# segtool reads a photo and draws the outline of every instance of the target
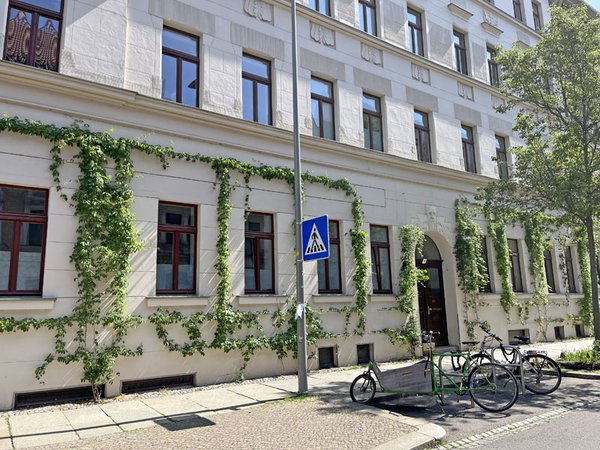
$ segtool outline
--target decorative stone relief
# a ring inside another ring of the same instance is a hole
[[[503,34],[503,30],[499,26],[499,21],[497,16],[488,11],[483,10],[483,21],[481,24],[485,31],[497,37],[501,36]]]
[[[472,86],[464,84],[458,80],[457,84],[458,88],[458,94],[459,96],[471,101],[474,101],[474,91]]]
[[[412,76],[413,78],[422,82],[426,84],[430,84],[431,80],[430,77],[430,73],[429,69],[423,67],[413,63],[411,63],[411,70]]]
[[[310,35],[313,40],[321,44],[326,46],[335,47],[335,34],[333,30],[327,28],[315,23],[311,22],[310,25]]]
[[[363,59],[376,65],[382,65],[383,60],[382,59],[382,54],[381,50],[374,48],[363,43],[361,43],[361,55]]]
[[[450,241],[451,233],[451,225],[446,218],[446,217],[438,215],[437,207],[432,205],[424,205],[425,210],[423,214],[419,214],[414,218],[412,219],[412,223],[423,230],[424,232],[431,231],[435,231],[441,234]]]
[[[494,95],[492,95],[491,98],[493,107],[496,108],[501,107],[505,107],[506,105],[506,101],[503,99]]]
[[[244,11],[249,15],[259,20],[271,23],[273,19],[272,6],[268,3],[261,0],[245,0],[244,5]]]

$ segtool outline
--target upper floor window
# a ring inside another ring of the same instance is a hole
[[[570,246],[566,247],[565,254],[565,263],[566,267],[567,279],[568,286],[566,286],[567,292],[572,293],[577,293],[575,282],[575,276],[573,260],[572,251]]]
[[[523,14],[521,0],[513,0],[513,4],[514,16],[516,20],[523,22]]]
[[[497,53],[495,49],[488,46],[486,50],[487,59],[488,65],[490,84],[497,87],[499,86],[499,68],[497,63],[495,59]]]
[[[546,249],[543,254],[544,256],[544,264],[545,270],[546,280],[548,287],[548,292],[552,293],[556,292],[556,287],[554,277],[554,272],[553,268],[552,255],[550,250]]]
[[[484,264],[484,266],[480,268],[482,274],[486,279],[486,283],[479,288],[481,292],[492,293],[491,285],[489,264],[487,240],[485,236],[481,236],[481,254]]]
[[[269,214],[255,213],[250,213],[245,224],[245,252],[244,256],[245,266],[245,293],[274,293],[274,245],[273,216]]]
[[[340,238],[339,221],[329,220],[329,235],[330,255],[328,259],[323,259],[318,261],[318,287],[319,293],[342,293],[341,280]]]
[[[388,232],[388,228],[384,226],[371,225],[370,229],[372,268],[373,293],[392,293],[391,282],[391,269],[390,248]]]
[[[476,157],[474,141],[474,137],[473,128],[468,126],[462,125],[461,128],[461,137],[463,153],[463,157],[466,171],[474,173],[477,173]]]
[[[506,143],[505,138],[497,135],[495,136],[496,146],[496,158],[498,167],[499,179],[505,179],[509,177],[508,165],[508,161],[506,147]]]
[[[157,267],[156,284],[156,294],[195,294],[196,269],[196,238],[197,234],[196,215],[196,207],[192,205],[186,205],[163,202],[159,202]]]
[[[536,31],[540,31],[542,29],[543,25],[542,17],[541,8],[540,4],[534,1],[532,5],[534,28]]]
[[[199,57],[198,38],[194,36],[164,27],[162,35],[162,98],[164,99],[191,106],[198,106]]]
[[[422,17],[420,13],[408,7],[407,11],[408,15],[409,35],[409,49],[414,53],[421,56],[424,56],[423,35]]]
[[[454,29],[453,34],[453,40],[454,44],[455,56],[456,70],[464,75],[468,75],[467,56],[467,51],[465,34]]]
[[[359,0],[359,11],[360,29],[368,33],[377,36],[376,4],[376,0]]]
[[[330,0],[310,0],[309,6],[312,9],[326,15],[331,16],[331,9]]]
[[[513,239],[507,239],[509,250],[511,265],[511,279],[514,292],[524,292],[523,288],[522,273],[519,254],[518,244],[517,240]]]
[[[242,88],[243,118],[247,120],[269,125],[272,123],[271,114],[271,66],[270,62],[244,53],[242,61]]]
[[[364,139],[364,144],[365,148],[371,149],[379,151],[383,151],[382,120],[381,103],[379,98],[367,94],[363,94],[363,117]]]
[[[0,295],[42,295],[43,264],[45,249],[47,222],[47,202],[48,194],[46,190],[24,188],[0,185]]]
[[[314,77],[311,80],[311,104],[312,126],[313,136],[329,139],[335,139],[334,124],[334,108],[333,87],[333,83]]]
[[[6,60],[54,71],[58,71],[60,39],[63,7],[62,0],[17,0],[9,2],[7,27],[6,32],[4,58]]]
[[[425,162],[432,162],[430,138],[430,133],[429,122],[427,113],[415,110],[414,113],[414,123],[415,141],[418,159]]]

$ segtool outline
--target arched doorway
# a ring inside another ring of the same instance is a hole
[[[441,333],[435,337],[436,343],[440,345],[448,345],[448,337],[442,268],[443,262],[438,248],[432,239],[425,235],[422,255],[417,255],[417,268],[426,270],[429,277],[427,281],[420,283],[418,287],[420,324],[423,331],[433,331]]]

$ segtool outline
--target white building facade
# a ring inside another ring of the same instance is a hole
[[[357,316],[345,313],[356,306],[355,263],[351,234],[354,223],[351,196],[318,183],[305,186],[304,213],[308,218],[328,213],[334,254],[328,263],[305,264],[305,294],[326,333],[311,346],[310,368],[351,365],[369,358],[387,360],[410,355],[411,347],[392,342],[382,329],[403,327],[407,314],[396,310],[401,256],[398,227],[416,224],[428,238],[423,262],[431,277],[414,301],[421,329],[435,324],[441,333],[441,343],[457,347],[466,336],[465,315],[453,251],[455,239],[455,200],[473,197],[479,187],[503,175],[511,160],[505,149],[520,142],[512,131],[511,117],[494,111],[504,100],[495,86],[498,74],[492,57],[499,46],[535,46],[540,28],[549,21],[547,0],[468,0],[407,2],[403,0],[302,0],[298,2],[299,102],[303,169],[317,176],[348,180],[362,199],[367,258],[371,263],[365,333],[355,333]],[[257,166],[293,166],[290,1],[280,0],[0,0],[0,109],[3,114],[62,127],[81,121],[97,132],[111,131],[113,137],[135,138],[179,152],[239,160]],[[174,160],[166,170],[154,156],[132,150],[135,227],[144,246],[131,259],[126,311],[147,318],[160,309],[188,315],[214,311],[219,285],[217,240],[219,203],[214,171],[209,164]],[[74,211],[55,189],[49,140],[10,131],[0,132],[0,317],[45,319],[70,316],[79,298],[75,267],[71,259],[79,225]],[[232,173],[232,209],[229,221],[228,257],[233,311],[260,311],[261,333],[268,337],[277,332],[272,314],[293,304],[295,292],[294,195],[287,182]],[[198,385],[236,380],[244,363],[240,350],[211,349],[185,357],[165,347],[153,324],[145,320],[125,337],[126,346],[143,346],[143,355],[115,360],[114,381],[103,387],[111,397],[145,379],[181,380]],[[34,372],[55,349],[53,331],[41,326],[40,330],[0,332],[0,410],[25,404],[27,394],[82,386],[82,366],[51,363],[39,381]],[[557,319],[579,314],[576,300],[581,296],[576,247],[571,246],[564,271],[557,247],[547,252],[548,281],[552,288],[550,314]],[[491,281],[480,316],[503,338],[527,332],[536,340],[536,317],[508,319],[500,305],[500,280],[494,269],[494,251],[489,241],[486,249]],[[527,302],[533,292],[523,228],[509,225],[507,232],[513,265],[513,284],[520,302]],[[292,354],[280,359],[271,348],[256,350],[244,370],[246,378],[296,372]],[[74,193],[80,173],[67,154],[59,173],[66,195]],[[558,323],[550,338],[581,335],[582,327],[567,321]],[[183,343],[187,338],[181,326],[168,328],[172,341]],[[208,343],[215,325],[203,324]]]

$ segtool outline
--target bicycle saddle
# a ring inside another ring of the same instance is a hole
[[[525,343],[529,342],[530,338],[527,336],[514,336],[514,340],[515,339],[523,343]]]
[[[475,345],[479,343],[479,341],[462,341],[460,342],[464,345]]]

